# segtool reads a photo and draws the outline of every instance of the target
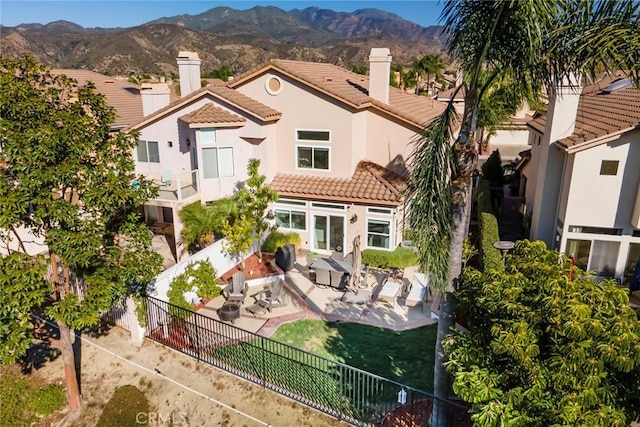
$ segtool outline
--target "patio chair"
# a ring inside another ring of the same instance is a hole
[[[245,279],[245,275],[243,271],[238,271],[233,274],[231,282],[222,290],[222,293],[227,302],[238,302],[243,304],[247,293],[248,286]]]
[[[335,288],[340,289],[344,288],[346,284],[345,281],[345,273],[341,271],[330,271],[331,286]]]
[[[171,170],[164,170],[162,175],[160,185],[163,186],[170,186],[171,184],[171,180],[172,174]]]
[[[323,269],[317,269],[315,270],[316,280],[316,284],[328,286],[331,285],[330,278],[329,270]]]
[[[283,280],[279,278],[265,289],[252,295],[256,302],[253,306],[247,308],[247,310],[254,314],[262,309],[265,309],[270,312],[272,308],[287,306],[284,300],[285,294],[284,284]]]

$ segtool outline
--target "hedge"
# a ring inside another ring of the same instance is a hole
[[[398,247],[393,251],[387,251],[371,249],[366,249],[362,251],[362,263],[369,266],[379,268],[405,268],[417,264],[417,253],[414,248]]]
[[[478,183],[478,197],[477,201],[479,233],[480,237],[479,253],[480,257],[480,268],[484,271],[491,269],[503,270],[504,266],[501,252],[492,245],[500,240],[498,223],[492,208],[491,199],[490,183],[484,178]]]

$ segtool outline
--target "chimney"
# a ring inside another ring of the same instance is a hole
[[[556,141],[572,134],[574,130],[582,87],[580,77],[576,76],[572,75],[563,78],[562,81],[556,82],[555,89],[549,96],[549,101],[545,127],[544,142],[548,145]]]
[[[556,81],[554,90],[550,94],[544,133],[539,141],[532,145],[532,158],[537,158],[537,169],[535,179],[535,190],[532,213],[531,232],[532,240],[542,240],[550,247],[554,247],[555,243],[554,238],[556,231],[556,221],[566,159],[566,154],[553,144],[557,141],[570,135],[574,132],[581,92],[580,77],[571,75],[560,81]]]
[[[184,97],[201,88],[201,76],[200,69],[201,61],[198,56],[197,52],[184,51],[180,51],[178,55],[177,62],[179,70],[180,88],[180,93],[182,97]]]
[[[143,83],[140,89],[140,93],[142,97],[143,115],[147,116],[156,111],[157,111],[166,106],[170,103],[170,91],[168,85],[165,83]]]
[[[369,78],[369,96],[386,104],[389,104],[389,78],[390,74],[392,57],[388,48],[372,48],[369,57]]]

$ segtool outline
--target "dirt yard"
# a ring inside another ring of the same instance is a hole
[[[99,336],[84,336],[79,345],[81,352],[81,391],[83,398],[84,411],[80,420],[72,426],[96,426],[103,408],[117,387],[124,385],[134,385],[145,393],[152,408],[151,414],[140,414],[140,421],[149,420],[149,425],[198,426],[258,426],[262,425],[283,426],[342,426],[347,425],[330,417],[260,387],[202,363],[196,363],[195,359],[164,347],[147,339],[139,349],[131,344],[129,333],[117,327]],[[63,374],[62,362],[60,357],[49,360],[48,346],[38,345],[29,353],[33,362],[33,373],[51,382],[62,382]],[[64,418],[64,413],[44,425],[59,426],[71,425]],[[227,409],[210,399],[214,399],[227,405]],[[193,390],[187,389],[174,382],[180,383]]]

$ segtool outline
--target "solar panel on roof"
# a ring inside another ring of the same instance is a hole
[[[603,91],[603,93],[608,94],[632,85],[633,83],[631,79],[617,79],[606,87]]]

